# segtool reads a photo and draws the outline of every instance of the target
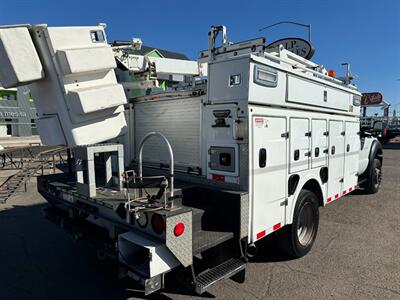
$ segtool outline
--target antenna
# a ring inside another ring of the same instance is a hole
[[[351,82],[354,78],[354,77],[351,72],[350,67],[350,63],[342,63],[341,65],[346,67],[346,73],[345,77],[341,78],[341,80],[343,80],[346,85],[352,84],[351,83]]]

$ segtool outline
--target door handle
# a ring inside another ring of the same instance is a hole
[[[264,168],[266,166],[267,156],[267,152],[265,148],[261,148],[259,151],[259,166],[260,168]]]
[[[319,157],[320,150],[319,147],[316,147],[314,152],[314,156],[317,157]]]
[[[350,144],[347,144],[346,149],[347,152],[351,151],[350,150]]]
[[[298,149],[294,151],[294,159],[295,161],[299,160],[300,152]]]
[[[335,146],[332,146],[331,149],[331,155],[334,155],[335,153]]]

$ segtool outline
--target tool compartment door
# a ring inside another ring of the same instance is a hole
[[[310,131],[309,124],[309,119],[303,118],[291,118],[290,121],[290,173],[294,173],[305,170],[309,169],[310,151],[310,139],[309,135]]]
[[[344,179],[343,192],[346,193],[351,192],[354,187],[358,182],[358,170],[359,162],[360,142],[360,138],[358,134],[359,130],[360,130],[358,122],[345,122],[345,147],[344,170]]]
[[[284,134],[287,130],[286,125],[286,118],[281,117],[258,116],[253,118],[252,122],[253,130],[253,157],[252,161],[253,189],[253,207],[252,211],[253,217],[253,226],[252,237],[254,241],[265,235],[271,233],[275,225],[284,226],[285,205],[282,205],[286,198],[287,156],[287,142]]]
[[[313,119],[311,122],[312,133],[311,134],[311,167],[314,168],[326,166],[327,162],[327,148],[328,144],[327,129],[327,121],[319,119]]]
[[[328,196],[329,201],[337,199],[341,194],[343,181],[344,169],[344,144],[343,125],[343,121],[334,121],[330,120],[329,123],[329,150],[328,183]]]

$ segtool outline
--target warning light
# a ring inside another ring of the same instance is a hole
[[[328,76],[332,77],[336,77],[336,73],[335,70],[331,69],[328,71]]]

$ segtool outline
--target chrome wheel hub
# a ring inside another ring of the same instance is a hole
[[[314,213],[314,209],[311,203],[306,203],[301,209],[298,220],[297,225],[297,233],[298,239],[300,244],[305,247],[306,246],[312,241],[315,229],[315,225],[313,219]]]
[[[381,185],[382,177],[382,173],[381,169],[377,168],[375,168],[375,186],[378,187],[379,187],[380,183]]]

